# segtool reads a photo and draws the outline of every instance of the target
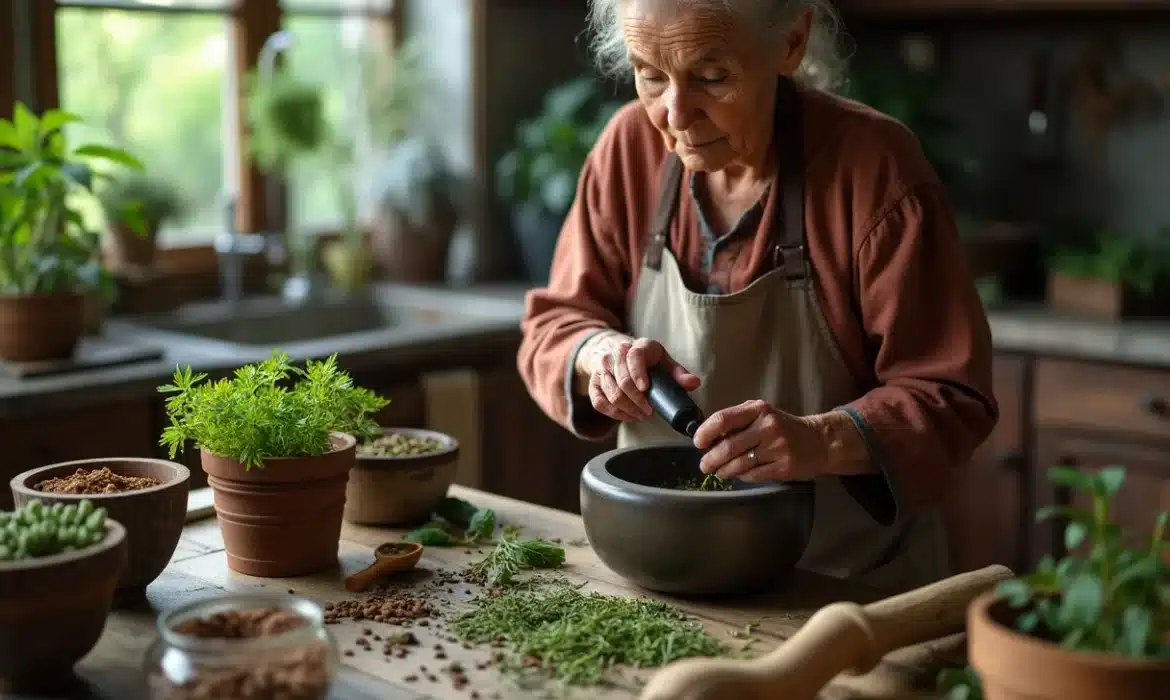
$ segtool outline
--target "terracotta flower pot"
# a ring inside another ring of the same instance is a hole
[[[16,362],[29,362],[65,359],[72,356],[85,329],[85,298],[82,294],[62,293],[48,294],[12,295],[0,296],[0,359]]]
[[[993,591],[976,598],[968,612],[968,641],[970,662],[980,678],[985,700],[1145,700],[1164,696],[1170,685],[1170,660],[1138,660],[1097,653],[1070,652],[1053,643],[1017,632],[1012,625],[1018,613],[1005,602],[996,600]]]
[[[125,224],[117,223],[110,226],[102,240],[106,260],[112,268],[117,269],[128,267],[149,267],[154,263],[158,225],[154,222],[149,222],[144,236],[139,235]]]
[[[238,461],[201,450],[201,463],[213,492],[214,504],[225,545],[228,565],[233,571],[259,577],[285,577],[311,574],[336,565],[349,472],[355,463],[356,438],[336,432],[332,437],[334,451],[318,456],[265,459],[263,467],[248,470]]]
[[[147,586],[161,574],[173,555],[185,524],[190,472],[185,466],[171,461],[149,458],[120,457],[88,459],[64,462],[33,469],[19,474],[9,482],[16,506],[20,507],[35,499],[48,503],[76,504],[83,500],[91,500],[95,506],[105,508],[108,517],[120,523],[127,532],[128,562],[118,582],[115,606],[131,605],[141,600]],[[153,477],[161,483],[157,486],[131,491],[80,495],[43,492],[36,488],[39,483],[55,477],[67,477],[79,469],[98,469],[106,466],[115,474],[132,477]]]

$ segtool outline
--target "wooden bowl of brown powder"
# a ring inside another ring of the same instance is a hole
[[[185,522],[190,473],[184,465],[161,459],[119,457],[79,460],[53,464],[24,472],[11,480],[10,484],[16,507],[36,498],[47,505],[55,503],[74,504],[86,499],[106,509],[108,516],[126,528],[129,561],[119,580],[115,605],[131,605],[141,599],[147,586],[159,576],[173,555]]]

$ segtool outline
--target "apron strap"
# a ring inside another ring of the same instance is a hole
[[[786,280],[802,280],[808,276],[804,211],[804,192],[805,169],[803,115],[796,87],[789,78],[782,78],[779,82],[777,113],[778,143],[781,147],[779,169],[783,223],[773,253],[773,267],[782,270]]]
[[[650,232],[651,238],[645,252],[645,266],[654,270],[660,270],[663,252],[668,240],[670,224],[678,204],[679,194],[683,172],[682,160],[675,153],[668,153],[663,175],[661,179],[657,205]]]

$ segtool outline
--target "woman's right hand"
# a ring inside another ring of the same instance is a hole
[[[578,365],[588,377],[587,393],[595,410],[618,421],[638,421],[651,417],[654,412],[646,395],[649,388],[649,368],[657,366],[664,366],[685,391],[693,391],[700,386],[700,379],[674,360],[659,342],[648,338],[633,339],[616,331],[594,337],[578,356]]]

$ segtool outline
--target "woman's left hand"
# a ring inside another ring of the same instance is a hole
[[[695,446],[708,452],[702,457],[701,468],[704,473],[713,473],[723,478],[737,478],[749,482],[792,480],[806,480],[826,473],[828,455],[824,437],[811,419],[782,412],[759,400],[753,400],[715,412],[703,422],[694,436]]]

